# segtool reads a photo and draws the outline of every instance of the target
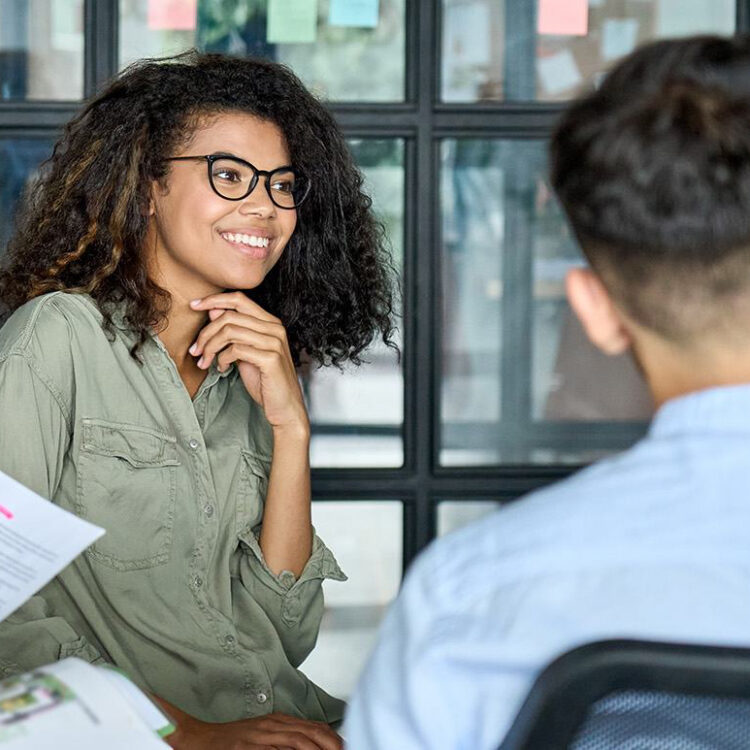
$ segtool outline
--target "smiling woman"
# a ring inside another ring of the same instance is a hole
[[[296,669],[314,646],[323,612],[321,581],[346,578],[310,525],[309,422],[296,371],[302,358],[325,364],[354,361],[376,336],[392,343],[391,265],[356,168],[332,118],[288,70],[272,63],[191,53],[169,61],[145,61],[131,67],[86,106],[68,126],[28,201],[0,273],[0,298],[8,307],[0,338],[0,469],[63,507],[106,528],[107,534],[0,628],[0,672],[24,671],[69,654],[115,663],[155,696],[178,721],[173,747],[272,746],[339,748],[341,739],[326,725],[341,719],[343,704],[317,687]]]

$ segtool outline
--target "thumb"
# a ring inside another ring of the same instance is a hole
[[[218,319],[226,310],[214,308],[208,311],[208,314],[211,321]]]

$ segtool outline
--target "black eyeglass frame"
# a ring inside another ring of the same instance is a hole
[[[203,155],[168,157],[164,161],[176,161],[205,160],[207,164],[208,179],[212,190],[223,199],[231,201],[237,201],[244,200],[257,186],[260,177],[266,177],[265,185],[266,191],[274,205],[284,210],[296,210],[310,194],[311,181],[304,175],[300,175],[299,171],[290,165],[281,166],[269,171],[257,169],[253,164],[238,157],[224,154]],[[220,192],[214,184],[212,169],[214,163],[219,160],[229,160],[249,167],[253,173],[253,177],[249,184],[247,191],[241,196],[234,198],[228,197]],[[271,188],[271,178],[275,173],[292,172],[297,176],[302,176],[306,185],[304,195],[290,207],[279,204],[273,195]]]

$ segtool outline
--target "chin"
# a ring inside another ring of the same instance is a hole
[[[253,274],[252,276],[245,274],[243,275],[237,275],[224,280],[222,283],[224,289],[233,290],[251,290],[261,285],[266,275]]]

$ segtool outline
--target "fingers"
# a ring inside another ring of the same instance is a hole
[[[327,723],[299,718],[284,714],[274,713],[266,717],[287,726],[290,728],[294,727],[305,734],[305,736],[317,743],[321,750],[341,750],[343,743],[341,738]]]
[[[266,321],[280,323],[278,319],[266,311],[259,305],[241,292],[235,291],[210,295],[204,298],[191,301],[190,304],[191,308],[197,310],[208,310],[214,308],[220,308],[234,310],[246,314],[254,316]]]
[[[211,725],[212,733],[210,737],[205,736],[208,741],[194,747],[216,748],[220,747],[226,750],[342,750],[343,746],[341,739],[327,724],[275,713],[264,716],[225,724]]]
[[[328,750],[326,746],[319,745],[313,740],[305,736],[303,732],[287,730],[272,729],[264,730],[259,727],[253,730],[251,738],[252,748],[256,745],[267,746],[274,748],[290,748],[293,750]]]
[[[235,347],[235,353],[245,352],[249,347],[261,353],[273,355],[259,360],[249,360],[256,364],[262,363],[269,367],[277,360],[283,364],[287,358],[284,346],[278,339],[236,326],[228,325],[206,343],[203,353],[198,361],[198,366],[204,369],[209,367],[216,354],[228,355],[217,359],[217,365],[227,366],[238,358],[236,357],[227,358],[231,349]]]
[[[221,373],[234,362],[246,362],[256,366],[263,373],[272,373],[277,366],[283,366],[284,358],[281,353],[262,349],[246,344],[233,343],[224,348],[216,358],[217,367]]]
[[[200,332],[188,351],[194,356],[202,356],[204,363],[199,362],[200,367],[208,367],[214,354],[229,343],[238,342],[253,343],[260,348],[288,353],[288,342],[285,329],[280,323],[272,323],[249,315],[231,311],[224,311],[213,318]]]
[[[258,729],[268,731],[269,735],[263,737],[262,741],[280,747],[288,747],[297,750],[342,750],[343,744],[340,736],[329,727],[326,723],[302,719],[284,714],[275,713],[265,716],[258,724]]]

